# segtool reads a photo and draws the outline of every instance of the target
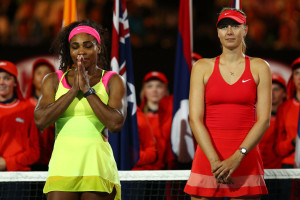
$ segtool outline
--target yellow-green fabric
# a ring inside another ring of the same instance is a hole
[[[56,138],[53,151],[49,165],[48,177],[44,189],[44,193],[55,191],[67,191],[74,192],[95,191],[111,193],[115,187],[117,191],[116,200],[121,200],[121,187],[117,168],[111,147],[106,138],[101,134],[105,126],[98,120],[88,102],[81,93],[75,98],[67,109],[55,123],[56,133]],[[101,79],[94,87],[96,93],[105,105],[109,98]],[[62,83],[63,78],[69,72],[67,71],[62,77],[59,83],[58,89],[56,93],[55,100],[59,99],[63,95],[69,91]]]

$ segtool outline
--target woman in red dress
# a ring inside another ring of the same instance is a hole
[[[267,194],[267,189],[264,180],[264,174],[262,161],[257,145],[265,132],[269,126],[271,109],[271,73],[268,65],[264,60],[257,58],[251,58],[245,55],[245,47],[244,38],[247,33],[246,16],[242,11],[230,8],[224,8],[219,16],[217,24],[217,31],[222,47],[222,54],[216,58],[208,59],[201,59],[194,64],[191,75],[191,82],[189,103],[190,111],[190,122],[192,130],[198,144],[197,150],[194,159],[190,177],[184,191],[192,196],[191,200],[204,199],[224,199],[221,197],[230,197],[230,199],[251,199],[255,200],[259,199],[261,195]]]

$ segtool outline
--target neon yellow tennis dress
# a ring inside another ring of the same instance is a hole
[[[53,191],[62,191],[75,192],[94,191],[112,193],[114,186],[117,192],[115,200],[121,200],[121,187],[117,168],[111,147],[106,138],[101,134],[105,127],[98,119],[95,115],[87,100],[80,94],[75,98],[67,109],[55,123],[56,133],[56,138],[54,147],[49,166],[48,177],[43,192],[46,193]],[[56,94],[55,99],[56,100],[69,91],[70,87],[66,82],[65,75],[69,72],[63,73],[60,69],[57,73],[60,81]],[[93,87],[103,103],[107,104],[109,98],[102,80]]]

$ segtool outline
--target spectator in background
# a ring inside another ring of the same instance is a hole
[[[281,168],[281,158],[276,155],[275,151],[276,141],[275,122],[277,110],[281,103],[283,103],[286,99],[286,83],[284,79],[278,74],[273,72],[272,77],[272,105],[271,116],[270,125],[259,144],[260,149],[264,166],[265,169],[277,169]]]
[[[140,109],[141,108],[137,107],[137,120],[139,136],[139,144],[140,152],[139,150],[140,155],[139,159],[137,163],[133,168],[133,170],[151,170],[152,168],[152,163],[153,165],[157,158],[157,150],[156,141],[153,134],[150,123],[149,122],[147,118],[144,114]]]
[[[300,102],[299,104],[300,98],[300,57],[293,62],[291,66],[292,70],[292,74],[289,80],[287,87],[288,100],[283,103],[278,109],[277,120],[278,130],[278,134],[276,150],[277,154],[281,156],[283,160],[282,161],[282,168],[293,168],[294,164],[295,138],[297,133],[298,125],[299,114]]]
[[[172,118],[173,96],[169,95],[168,86],[168,81],[166,77],[163,73],[156,71],[152,71],[147,74],[144,78],[143,83],[143,87],[141,93],[141,99],[142,99],[140,107],[142,111],[146,116],[150,123],[151,124],[155,140],[156,140],[158,152],[158,158],[156,162],[152,165],[152,170],[174,169],[175,165],[175,160],[174,156],[172,152],[170,138]]]
[[[17,11],[18,3],[20,2],[13,0],[4,0],[6,1],[1,1],[0,8],[0,15],[2,15],[7,16],[7,17],[9,21],[9,23],[12,23],[15,15],[16,9]]]
[[[8,61],[0,61],[0,131],[1,135],[0,140],[0,171],[31,171],[30,165],[34,164],[39,158],[39,145],[38,132],[33,120],[33,107],[29,105],[25,100],[24,102],[17,79],[18,74],[16,66],[12,63]]]
[[[26,100],[34,107],[36,106],[37,102],[38,99],[41,93],[41,87],[42,81],[45,75],[49,74],[47,73],[55,72],[55,68],[54,67],[48,60],[42,58],[35,61],[32,68],[32,77],[29,83],[26,96]],[[51,125],[50,127],[42,131],[39,131],[40,156],[40,158],[36,164],[32,166],[32,170],[35,171],[47,171],[48,169],[48,165],[51,155],[53,149],[54,139],[54,125]]]
[[[290,20],[288,20],[280,23],[280,26],[278,32],[278,39],[274,44],[275,49],[279,50],[286,49],[299,49],[299,45],[300,45],[298,38],[297,24],[294,22]]]
[[[40,44],[43,40],[44,36],[44,31],[41,23],[39,19],[34,16],[35,5],[36,5],[37,0],[32,0],[30,1],[26,1],[22,4],[21,4],[16,12],[14,21],[12,25],[12,33],[13,35],[12,40],[12,44],[19,45],[28,45],[32,46]]]
[[[94,21],[99,24],[103,24],[103,17],[104,17],[102,13],[104,12],[104,3],[106,2],[99,2],[91,1],[87,1],[85,9],[86,11],[87,18]]]
[[[11,35],[10,31],[11,31],[10,23],[8,17],[7,17],[4,15],[0,15],[0,43],[3,44],[8,44],[10,40],[10,35]]]
[[[33,64],[32,71],[32,78],[29,83],[26,95],[26,99],[28,100],[35,106],[40,95],[41,91],[41,87],[42,81],[45,75],[49,74],[47,73],[55,72],[55,67],[46,59],[41,58],[41,59],[36,60]]]
[[[277,144],[277,138],[275,126],[276,126],[276,115],[278,107],[286,100],[286,82],[278,73],[272,73],[272,107],[271,114],[270,125],[268,129],[265,133],[259,144],[260,149],[264,167],[264,169],[281,169],[281,159],[275,152],[275,147]],[[273,186],[268,188],[268,198],[274,200],[280,199],[281,189],[281,180],[266,180],[267,186],[269,182],[269,184]]]
[[[277,138],[276,153],[281,157],[282,161],[282,168],[294,168],[295,160],[295,141],[297,134],[299,123],[300,94],[300,56],[291,64],[292,74],[289,80],[287,87],[287,92],[288,98],[278,109],[276,123]],[[281,199],[285,199],[291,196],[291,180],[282,180],[282,192]]]

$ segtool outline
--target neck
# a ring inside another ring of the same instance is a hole
[[[102,71],[97,65],[94,67],[90,67],[87,69],[87,73],[89,77],[91,77],[99,75],[99,71],[102,72]]]
[[[271,113],[272,111],[272,113],[276,113],[278,108],[280,104],[275,104],[277,105],[272,105]]]
[[[158,103],[147,102],[149,103],[147,103],[148,109],[149,109],[153,111],[157,111],[159,106]]]
[[[245,58],[245,54],[243,54],[243,52],[239,49],[238,48],[233,50],[230,50],[223,47],[223,51],[221,55],[220,54],[220,59],[221,57],[223,61],[227,63],[228,62],[233,63],[240,62],[240,59],[244,59]]]

